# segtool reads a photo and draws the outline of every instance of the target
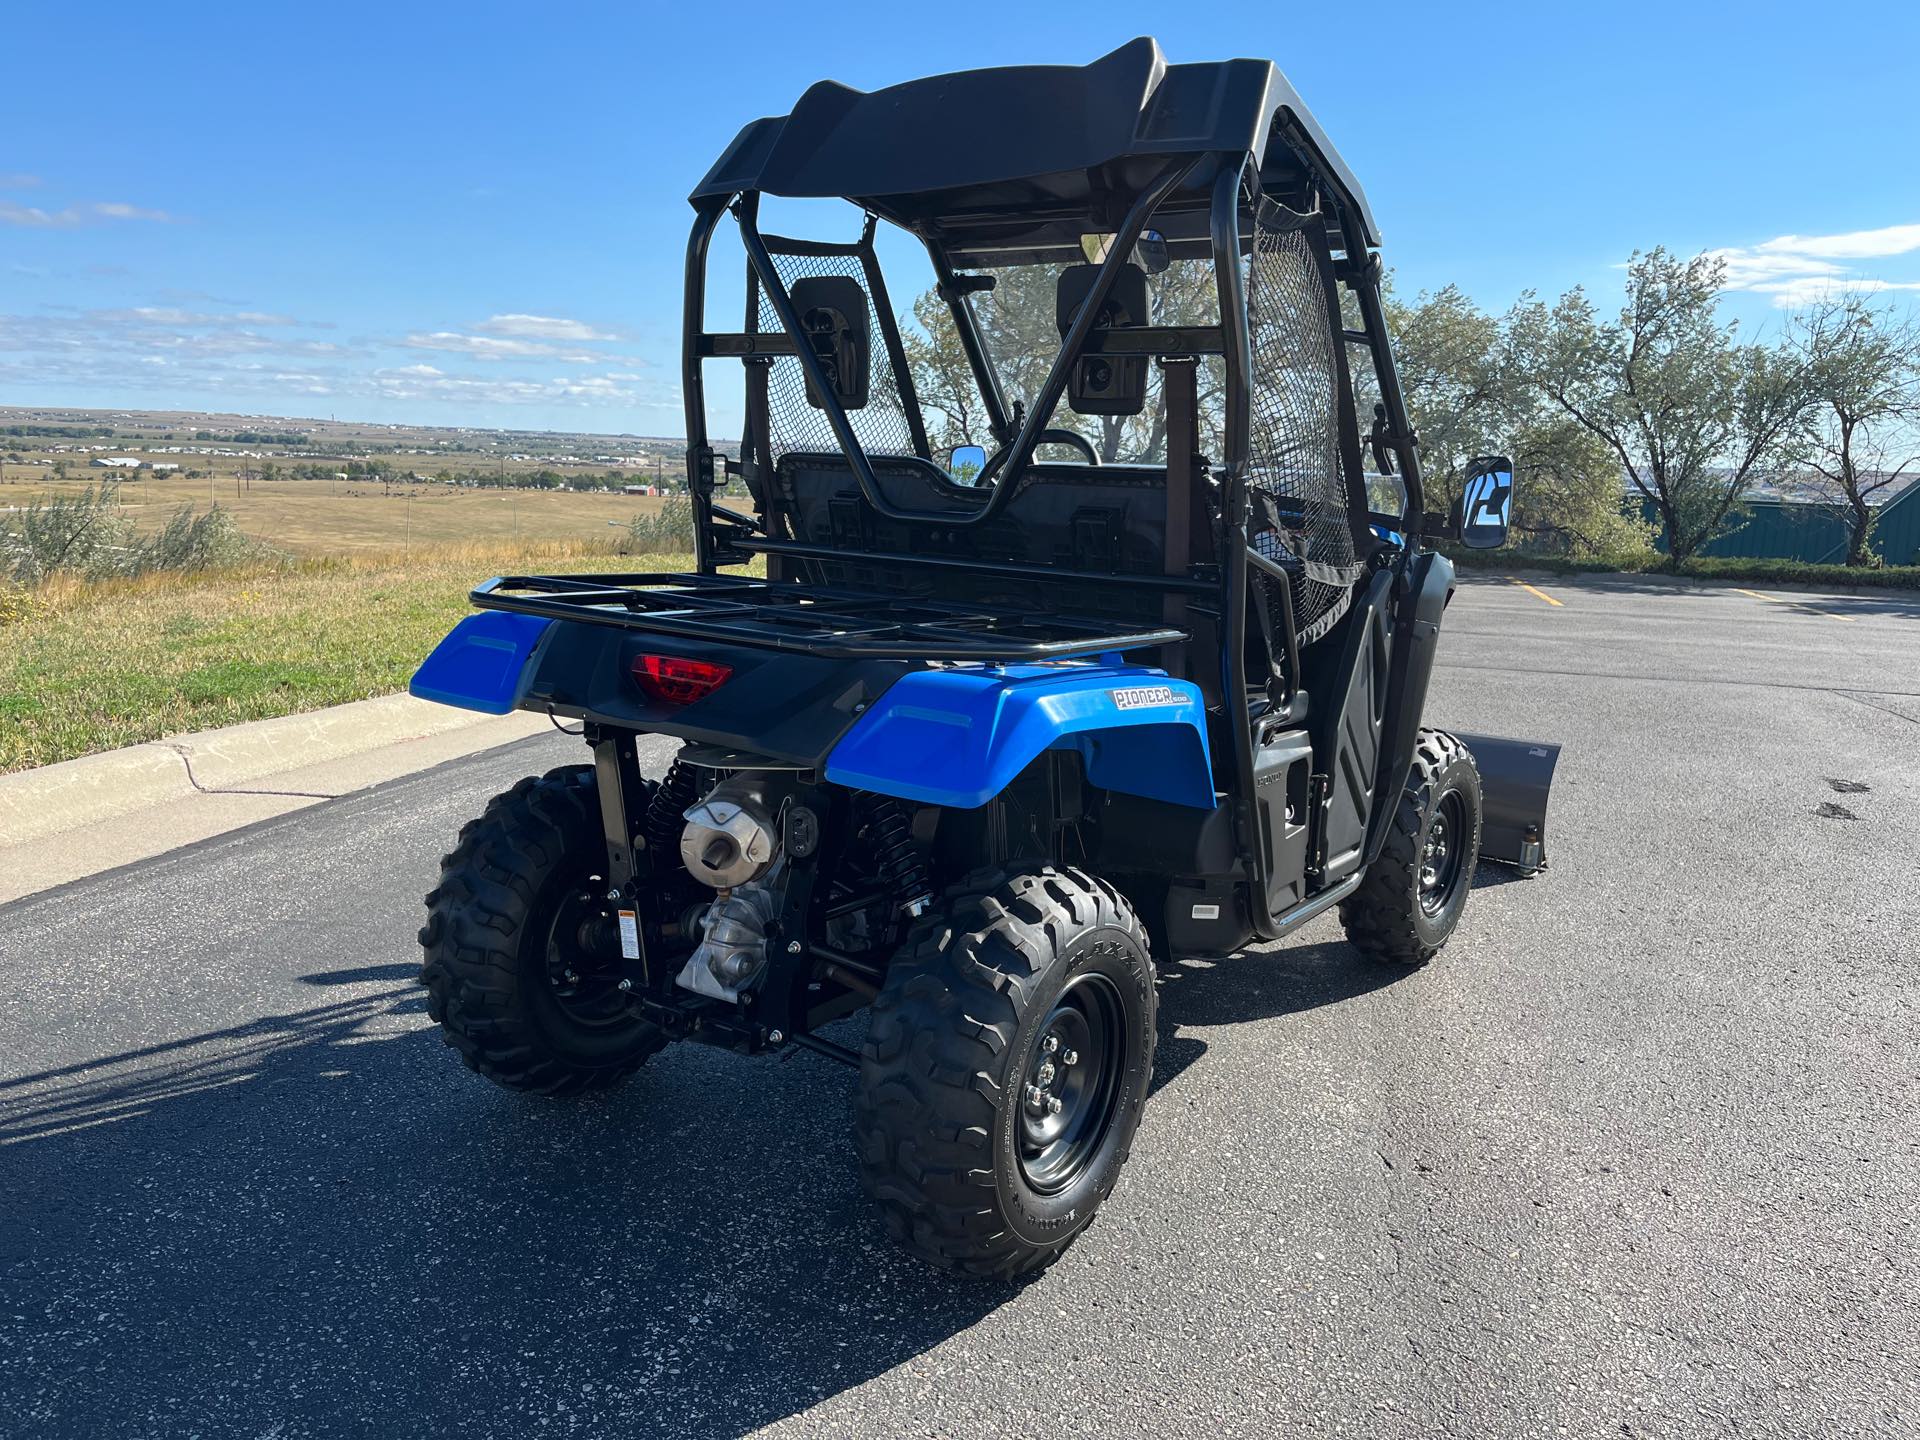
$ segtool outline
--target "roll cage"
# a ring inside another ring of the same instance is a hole
[[[1262,60],[1168,67],[1154,41],[1137,40],[1090,66],[962,72],[867,94],[816,84],[788,116],[749,124],[690,198],[696,213],[686,249],[682,371],[697,574],[498,578],[474,593],[477,606],[838,659],[914,662],[1054,660],[1152,648],[1167,671],[1199,681],[1217,723],[1216,766],[1253,893],[1262,891],[1255,752],[1281,726],[1326,729],[1353,707],[1348,678],[1400,649],[1379,570],[1417,554],[1423,524],[1420,468],[1386,333],[1374,224],[1358,185],[1278,70]],[[1163,567],[1121,566],[1097,543],[1081,552],[1081,516],[1067,503],[1056,512],[1073,539],[1066,561],[1005,554],[995,537],[1023,492],[1077,483],[1033,459],[1075,372],[1086,356],[1134,357],[1162,366],[1167,420]],[[1296,520],[1272,497],[1272,475],[1297,461],[1251,453],[1263,373],[1273,370],[1273,294],[1249,310],[1249,279],[1283,240],[1296,251],[1292,303],[1316,307],[1331,350],[1318,406],[1329,431],[1317,462],[1346,501],[1329,525],[1346,532],[1340,564],[1319,564],[1321,589],[1342,601],[1316,617],[1299,613],[1302,576],[1317,573],[1310,553],[1256,544]],[[881,222],[907,229],[924,248],[998,448],[975,487],[949,495],[923,473],[937,470],[901,332],[873,243]],[[1028,408],[1004,393],[974,309],[983,267],[1075,259],[1087,232],[1113,236]],[[870,448],[800,313],[787,272],[813,262],[862,283],[902,412],[884,454]],[[1108,326],[1102,313],[1150,224],[1174,257],[1210,266],[1218,324]],[[1405,494],[1399,514],[1369,517],[1348,348],[1365,353],[1378,385],[1372,451],[1396,459]],[[826,243],[762,233],[761,196],[846,199],[866,214],[858,240]],[[748,258],[746,326],[727,332],[706,327],[709,244],[730,218]],[[774,452],[773,366],[795,361],[809,405],[831,434],[831,453]],[[747,408],[738,460],[709,436],[703,365],[710,358],[743,362]],[[821,533],[796,533],[777,496],[808,482],[812,465],[840,466],[856,494]],[[1201,357],[1217,357],[1226,381],[1218,457],[1200,456],[1193,374]],[[1279,906],[1255,905],[1254,929],[1277,935],[1351,886],[1330,886],[1282,919]],[[1309,645],[1333,655],[1314,682],[1341,691],[1308,703]],[[756,498],[753,515],[726,506],[717,493],[736,475]],[[993,599],[1003,585],[1039,599],[1022,611]],[[767,580],[720,573],[764,556]],[[1079,115],[1081,125],[1041,124],[1035,109]],[[901,481],[939,499],[935,505],[900,498]]]

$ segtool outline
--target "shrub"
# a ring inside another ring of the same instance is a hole
[[[17,586],[38,586],[59,573],[91,579],[134,576],[158,570],[195,570],[257,557],[265,552],[241,533],[228,511],[216,505],[201,513],[190,504],[180,507],[154,535],[141,536],[119,508],[116,485],[108,484],[37,500],[0,521],[0,577]]]
[[[621,554],[639,554],[688,553],[694,550],[693,514],[689,497],[682,495],[669,496],[660,510],[635,516],[618,548]]]

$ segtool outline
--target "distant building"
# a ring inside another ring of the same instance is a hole
[[[143,462],[135,457],[95,457],[89,461],[91,467],[126,470],[138,470]]]
[[[180,464],[173,462],[156,462],[151,465],[151,470],[156,474],[181,470]]]

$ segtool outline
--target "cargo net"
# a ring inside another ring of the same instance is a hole
[[[1340,374],[1320,252],[1312,245],[1312,219],[1264,199],[1257,212],[1248,277],[1248,307],[1253,365],[1248,473],[1254,501],[1249,540],[1253,550],[1285,567],[1291,580],[1294,624],[1303,646],[1325,635],[1343,616],[1363,568],[1356,553],[1343,463],[1340,429]],[[1281,602],[1274,579],[1256,570],[1256,582],[1278,628]]]
[[[773,250],[773,261],[788,292],[800,280],[815,277],[848,277],[858,281],[867,297],[870,364],[869,404],[847,412],[854,434],[868,455],[912,455],[916,453],[898,381],[883,337],[884,333],[859,253],[791,254]],[[841,448],[825,411],[808,402],[804,372],[797,357],[778,357],[772,361],[768,376],[769,442],[774,460],[787,452],[838,454]],[[785,331],[764,288],[754,284],[759,303],[755,333],[782,335]]]

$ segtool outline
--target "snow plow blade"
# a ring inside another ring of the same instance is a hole
[[[1561,745],[1454,732],[1472,754],[1481,778],[1483,801],[1483,826],[1479,858],[1513,866],[1526,876],[1547,868],[1546,823],[1549,793]]]

